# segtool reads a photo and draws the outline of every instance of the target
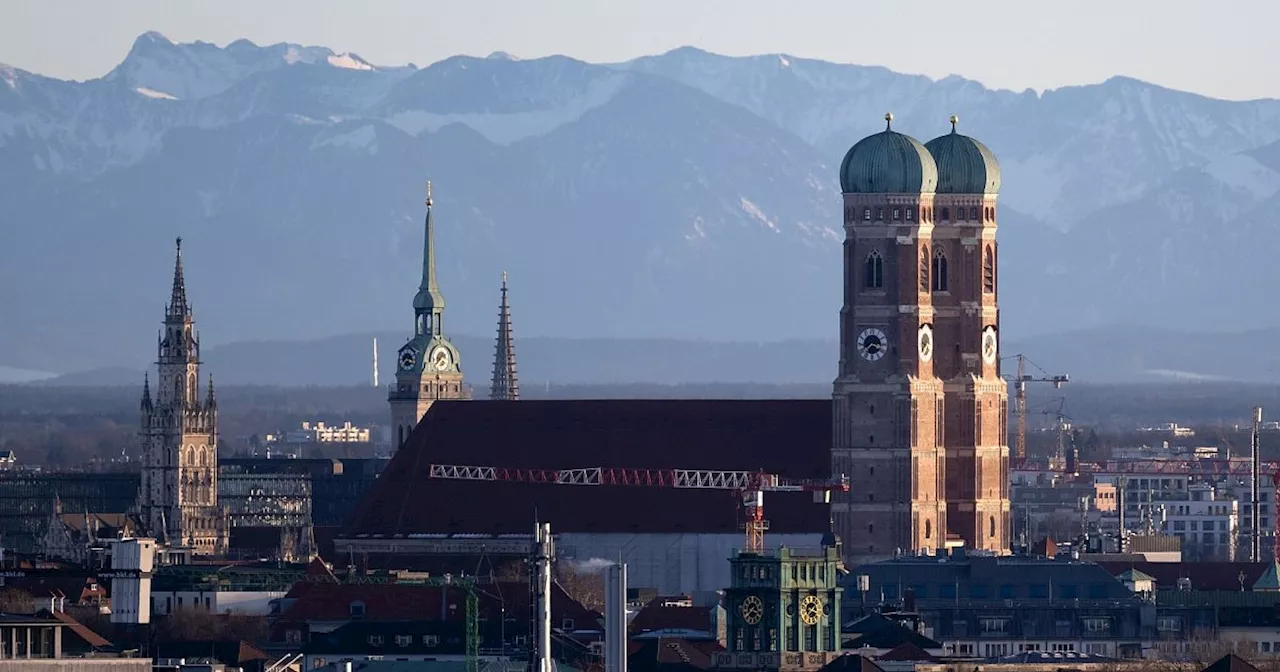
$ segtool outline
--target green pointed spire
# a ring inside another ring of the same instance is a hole
[[[422,280],[414,301],[415,312],[421,324],[423,316],[431,315],[438,315],[443,312],[445,301],[437,283],[434,247],[433,201],[431,184],[428,180],[427,187]],[[430,321],[438,327],[438,319]]]

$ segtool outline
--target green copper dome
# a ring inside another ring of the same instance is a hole
[[[952,132],[934,139],[925,145],[936,162],[938,178],[936,192],[947,194],[997,194],[1001,184],[1001,174],[998,162],[993,152],[977,139],[957,133],[956,127],[959,118],[952,116]]]
[[[840,171],[840,183],[844,193],[918,193],[934,191],[937,182],[938,172],[933,156],[920,142],[911,137],[891,130],[892,115],[886,115],[886,130],[862,139],[849,150],[844,158]]]

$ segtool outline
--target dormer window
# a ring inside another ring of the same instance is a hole
[[[892,211],[892,219],[896,221],[901,219],[901,208],[894,208]]]
[[[364,603],[360,601],[354,601],[349,604],[349,614],[351,618],[356,619],[363,618],[366,614],[366,608]]]
[[[942,220],[947,222],[950,218],[950,211],[948,207],[942,207]]]
[[[883,221],[885,215],[884,210],[885,209],[881,207],[876,209],[876,217],[877,221]]]
[[[970,208],[969,218],[976,221],[978,218],[978,208],[975,206]]]
[[[868,208],[864,208],[863,217],[864,221],[871,221],[871,210],[868,206]]]
[[[914,217],[914,208],[907,208],[905,211],[905,219],[908,221],[912,221]]]
[[[373,646],[378,647],[382,646],[384,640],[382,635],[375,635],[377,634],[368,636],[368,640],[369,645]]]

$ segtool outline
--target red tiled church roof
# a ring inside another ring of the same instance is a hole
[[[435,403],[381,475],[347,526],[346,534],[478,533],[497,534],[530,534],[534,516],[551,521],[556,532],[693,533],[735,533],[740,530],[739,503],[730,491],[611,486],[586,486],[448,481],[427,478],[432,463],[522,468],[559,469],[581,467],[672,468],[731,470],[763,470],[794,478],[825,478],[830,476],[831,403],[821,400],[567,400],[563,401],[445,401]],[[827,506],[814,503],[810,493],[767,493],[765,508],[773,533],[823,533],[829,526]]]

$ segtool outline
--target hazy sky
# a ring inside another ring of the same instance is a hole
[[[260,44],[288,41],[354,52],[375,63],[424,65],[458,53],[481,55],[500,49],[524,58],[560,53],[590,61],[617,61],[689,44],[730,56],[779,52],[840,62],[884,65],[895,70],[939,77],[958,73],[992,87],[1039,90],[1100,81],[1120,73],[1175,88],[1226,98],[1280,97],[1280,66],[1273,51],[1275,27],[1280,24],[1280,3],[1273,0],[1078,0],[1070,3],[1045,0],[619,0],[133,0],[0,0],[0,62],[55,77],[83,79],[102,75],[124,57],[137,34],[156,29],[175,41],[203,40],[223,45],[242,36]]]

